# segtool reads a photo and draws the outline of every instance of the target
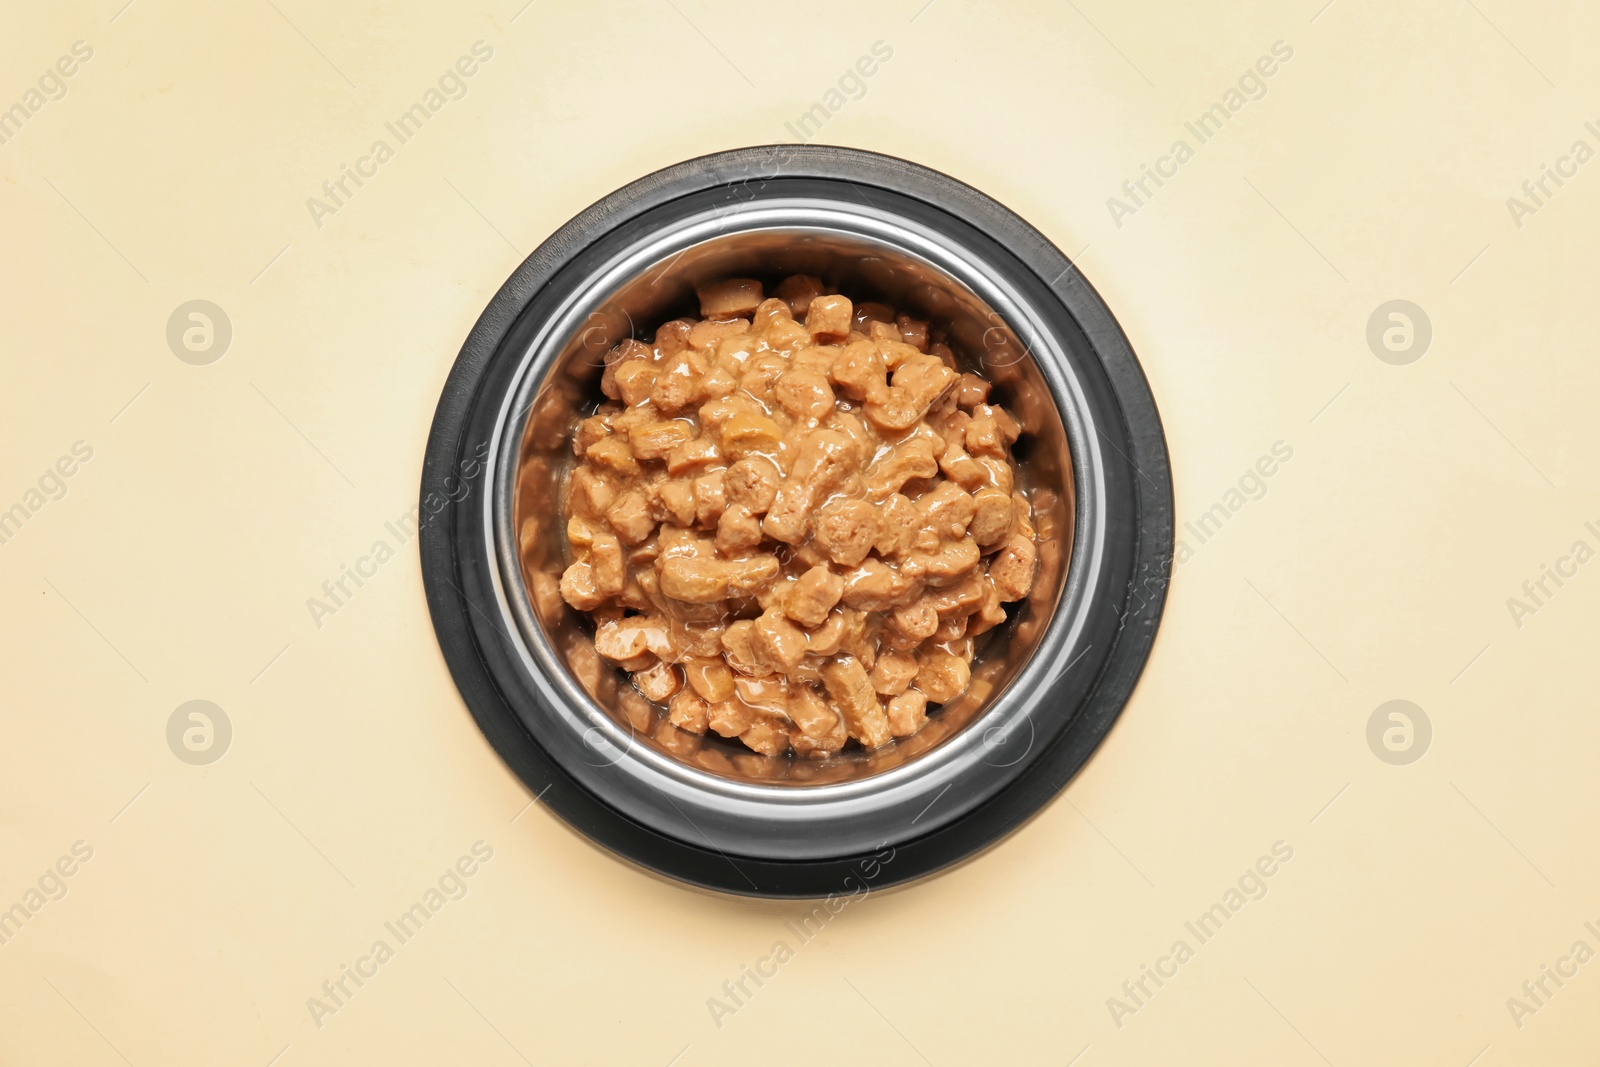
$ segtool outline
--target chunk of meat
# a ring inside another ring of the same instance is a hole
[[[864,340],[846,345],[832,367],[831,378],[844,394],[853,400],[869,400],[883,394],[887,387],[886,383],[887,367],[877,344]]]
[[[560,590],[562,597],[570,606],[580,611],[592,611],[606,602],[611,594],[601,593],[596,583],[592,564],[587,560],[578,560],[565,569],[560,580]]]
[[[745,745],[755,751],[768,756],[781,756],[790,750],[790,729],[787,723],[780,719],[762,717],[757,719],[752,725],[739,735]]]
[[[774,672],[776,666],[766,659],[760,637],[756,632],[754,621],[746,619],[731,623],[721,637],[726,663],[739,674],[750,676],[763,676]]]
[[[755,548],[762,542],[760,519],[751,509],[740,504],[732,504],[726,508],[718,519],[716,541],[717,548],[725,555],[734,556]]]
[[[742,335],[750,330],[750,321],[743,318],[720,319],[712,318],[697,321],[691,328],[687,337],[689,347],[702,351],[710,351],[715,349],[721,341],[728,337]]]
[[[927,722],[926,710],[928,699],[923,693],[916,689],[908,689],[890,698],[887,705],[886,714],[891,734],[897,738],[909,737],[919,731]]]
[[[804,317],[807,313],[812,301],[823,293],[823,286],[818,278],[807,275],[793,275],[784,279],[774,291],[774,295],[785,302],[792,316],[797,319]]]
[[[924,657],[915,678],[915,686],[933,703],[946,703],[952,700],[965,689],[970,679],[970,667],[965,659],[943,651],[935,651]]]
[[[755,309],[752,316],[752,331],[769,339],[774,332],[781,329],[786,324],[793,323],[795,316],[786,301],[774,295],[761,301]]]
[[[574,434],[573,442],[574,454],[582,457],[590,446],[611,435],[612,430],[607,417],[596,415],[581,420]]]
[[[835,397],[825,373],[801,368],[792,368],[780,376],[774,384],[773,395],[782,408],[796,418],[823,420],[835,410]]]
[[[613,435],[598,441],[586,450],[586,458],[596,466],[614,471],[622,475],[633,476],[639,474],[640,469],[630,445],[620,437]]]
[[[606,513],[606,518],[623,543],[631,545],[641,543],[654,532],[657,524],[652,512],[649,498],[643,489],[634,488],[618,496]]]
[[[651,386],[650,399],[655,408],[669,415],[676,414],[702,400],[702,382],[710,369],[708,361],[703,353],[687,348],[665,357]]]
[[[1005,453],[1005,444],[997,420],[989,415],[973,416],[966,429],[966,446],[970,454],[1003,457]]]
[[[684,527],[693,525],[696,517],[696,506],[692,482],[680,479],[671,479],[656,483],[653,489],[654,499],[665,520]]]
[[[735,462],[724,474],[723,483],[725,496],[730,503],[742,505],[757,514],[764,514],[775,500],[781,480],[781,473],[775,463],[764,455],[754,455]]]
[[[969,372],[961,374],[957,382],[955,392],[957,404],[961,408],[969,411],[977,405],[985,403],[990,389],[989,383],[980,377]]]
[[[688,339],[693,323],[685,319],[675,319],[662,324],[657,330],[654,336],[654,346],[658,354],[665,358],[681,351],[688,346]]]
[[[866,558],[878,536],[876,508],[865,500],[836,498],[820,508],[815,517],[812,532],[816,542],[834,563],[844,567],[855,567]]]
[[[636,689],[653,703],[664,704],[680,691],[682,683],[677,671],[671,664],[660,662],[633,675],[633,682]]]
[[[611,399],[615,400],[623,398],[615,375],[629,363],[636,362],[649,366],[653,358],[653,350],[636,340],[630,339],[622,342],[611,349],[604,357],[604,369],[600,383],[602,392]]]
[[[913,603],[894,609],[890,617],[892,625],[906,636],[917,641],[925,640],[933,635],[940,623],[933,597],[925,595]]]
[[[977,636],[1005,622],[1007,615],[999,594],[986,575],[984,580],[985,592],[983,599],[979,603],[977,612],[968,617],[966,634],[970,636]]]
[[[710,704],[708,711],[708,724],[712,730],[724,737],[736,737],[745,732],[756,720],[756,710],[735,699]]]
[[[1010,494],[1014,488],[1014,474],[1010,463],[999,457],[985,455],[973,457],[984,470],[989,484],[999,490]]]
[[[618,364],[613,372],[617,390],[621,400],[630,407],[638,407],[648,400],[656,379],[660,371],[660,367],[647,359],[629,359]]]
[[[848,298],[838,295],[813,297],[806,311],[805,326],[815,341],[822,344],[844,341],[849,335],[852,323],[853,305]]]
[[[938,462],[938,468],[949,478],[968,492],[973,492],[989,483],[989,473],[982,463],[967,453],[960,442],[953,440],[948,443]]]
[[[971,537],[959,540],[939,542],[936,549],[930,552],[914,552],[899,569],[908,577],[924,579],[931,584],[942,584],[972,572],[978,565],[981,555],[976,543]]]
[[[918,498],[915,505],[920,515],[923,526],[935,529],[942,538],[958,539],[964,537],[976,511],[976,503],[973,497],[952,482],[945,482]]]
[[[910,601],[920,592],[920,584],[896,569],[876,559],[867,559],[861,565],[842,575],[845,585],[841,600],[848,607],[875,612],[886,611]]]
[[[670,475],[677,477],[711,466],[719,465],[723,459],[721,451],[714,440],[705,436],[701,436],[676,446],[666,457],[667,470]]]
[[[686,658],[682,663],[689,686],[706,701],[713,702],[730,699],[734,694],[734,679],[732,671],[719,654],[714,656],[698,655]],[[721,652],[720,643],[717,652]]]
[[[595,586],[603,596],[619,596],[626,586],[625,561],[620,541],[615,535],[596,531],[589,546],[589,559],[592,569]]]
[[[891,739],[887,717],[865,669],[855,657],[846,655],[830,661],[820,669],[827,692],[844,719],[848,734],[869,749],[880,747]]]
[[[560,582],[560,590],[563,600],[579,611],[593,611],[623,592],[625,585],[624,561],[620,542],[614,534],[590,530],[585,536],[588,557],[580,559],[565,569]]]
[[[847,741],[848,736],[843,718],[831,708],[827,704],[810,685],[791,686],[788,713],[799,734],[791,740],[797,750],[808,756],[825,756],[839,751]]]
[[[696,478],[693,483],[693,490],[696,504],[696,521],[703,526],[715,526],[726,506],[726,497],[724,483],[725,470],[718,470]]]
[[[662,559],[660,566],[660,589],[666,596],[688,603],[712,603],[733,596],[749,595],[778,575],[779,567],[776,557],[770,554],[760,554],[734,560],[676,557]]]
[[[902,342],[902,336],[896,324],[876,321],[871,321],[868,326],[867,334],[869,338],[875,341],[887,341]]]
[[[773,385],[788,368],[788,360],[778,354],[773,353],[749,359],[739,379],[739,386],[744,392],[760,401],[770,409],[773,402],[772,391]]]
[[[839,602],[844,590],[844,579],[824,565],[817,565],[805,572],[789,589],[784,601],[784,611],[793,620],[803,626],[810,628],[820,626],[828,616],[831,609]]]
[[[1032,540],[1019,534],[1008,539],[1004,546],[991,562],[988,573],[1002,602],[1010,602],[1024,599],[1031,589],[1037,561],[1037,550]]]
[[[898,327],[903,341],[920,351],[926,351],[928,342],[928,323],[924,320],[914,319],[904,314],[899,314],[895,320]]]
[[[694,734],[704,734],[708,728],[709,704],[702,696],[690,689],[683,689],[673,697],[669,706],[668,720],[673,726]]]
[[[954,615],[966,615],[976,610],[984,597],[986,580],[985,575],[979,571],[974,571],[956,582],[929,590],[925,599],[941,619]]]
[[[936,357],[918,354],[902,363],[893,373],[888,389],[866,398],[864,410],[868,419],[889,430],[906,430],[918,422],[938,398],[955,383],[957,375]]]
[[[808,434],[799,445],[793,469],[783,482],[763,523],[763,530],[770,537],[792,545],[803,539],[809,526],[810,512],[838,486],[853,467],[855,452],[848,437],[834,429],[818,429]]]
[[[933,444],[928,437],[917,436],[903,441],[895,445],[866,470],[864,481],[868,495],[875,499],[882,499],[900,491],[912,478],[929,478],[938,473]]]
[[[606,480],[591,467],[581,466],[574,469],[568,483],[568,507],[570,511],[589,519],[600,519],[616,497],[616,491]]]
[[[761,283],[757,280],[744,278],[733,278],[712,283],[696,290],[703,318],[725,318],[737,315],[751,315],[762,302],[763,294]]]
[[[1013,519],[1012,498],[1007,494],[992,487],[983,487],[973,494],[974,512],[968,530],[978,544],[987,549],[1001,542],[1010,531]]]
[[[887,697],[892,697],[904,692],[919,672],[919,666],[915,658],[905,653],[890,651],[879,656],[870,674],[871,681],[876,692]]]
[[[597,627],[594,643],[595,650],[606,659],[619,662],[636,658],[647,652],[664,659],[672,658],[675,653],[666,622],[659,618],[648,616],[632,616],[606,622]]]
[[[764,611],[754,622],[755,632],[763,660],[785,670],[793,670],[802,660],[808,649],[807,635],[774,606]]]
[[[781,675],[769,674],[761,676],[735,675],[734,684],[737,699],[754,709],[787,718],[789,699],[787,683]]]
[[[821,625],[812,629],[808,636],[808,654],[825,657],[834,655],[841,649],[852,625],[851,617],[842,611],[836,610],[828,615]]]
[[[777,451],[782,437],[782,430],[775,421],[765,415],[740,413],[728,420],[720,429],[720,442],[723,452],[730,457],[738,458],[757,453],[772,453]]]
[[[906,554],[912,547],[917,533],[920,515],[915,505],[904,495],[897,492],[889,495],[880,504],[877,524],[878,535],[873,548],[885,558]]]

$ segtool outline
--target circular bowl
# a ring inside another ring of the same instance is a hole
[[[421,553],[430,612],[453,676],[481,729],[505,761],[551,809],[603,846],[661,873],[710,888],[758,896],[821,896],[902,882],[950,864],[989,844],[1042,807],[1088,758],[1122,708],[1151,648],[1169,574],[1173,532],[1170,474],[1158,414],[1130,346],[1102,301],[1061,252],[1004,207],[948,177],[900,160],[836,147],[776,146],[717,154],[670,167],[621,189],[578,216],[537,249],[501,288],[469,336],[443,391],[423,464]],[[595,658],[586,622],[562,603],[553,582],[566,562],[560,491],[575,421],[591,408],[605,351],[693,308],[694,287],[731,274],[774,281],[789,272],[814,274],[851,298],[879,300],[944,328],[960,360],[989,380],[1025,431],[1015,456],[1039,526],[1040,570],[1032,592],[980,648],[967,692],[939,710],[919,734],[869,753],[853,747],[827,761],[757,756],[735,742],[682,734]]]

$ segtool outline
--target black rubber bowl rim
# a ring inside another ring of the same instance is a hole
[[[999,841],[1043,808],[1087,762],[1121,712],[1148,658],[1162,612],[1172,559],[1174,515],[1168,454],[1157,408],[1133,350],[1107,306],[1064,254],[1021,218],[979,191],[931,169],[882,154],[825,146],[778,145],[734,150],[692,159],[643,177],[597,202],[556,231],[511,274],[472,328],[445,383],[426,446],[421,489],[419,548],[427,602],[443,655],[468,709],[496,753],[542,802],[576,830],[619,856],[665,876],[709,889],[743,895],[789,898],[847,896],[916,879],[948,867]],[[1124,440],[1107,442],[1135,469],[1136,513],[1118,524],[1134,542],[1132,575],[1121,603],[1108,606],[1121,616],[1116,642],[1089,697],[1045,750],[1011,785],[953,823],[885,850],[802,862],[780,862],[726,854],[664,836],[625,817],[569,778],[533,737],[499,688],[475,634],[471,615],[485,612],[463,592],[457,512],[473,504],[472,479],[484,477],[465,453],[465,430],[487,372],[518,317],[545,284],[598,236],[626,220],[690,193],[762,183],[783,176],[847,181],[861,193],[878,186],[955,215],[994,238],[1042,281],[1080,326],[1119,403]]]

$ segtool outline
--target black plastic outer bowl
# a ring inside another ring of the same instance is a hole
[[[1037,231],[995,201],[937,172],[891,157],[831,147],[771,146],[716,154],[669,167],[613,193],[566,224],[521,264],[479,317],[446,383],[428,441],[421,492],[421,560],[433,624],[456,683],[485,737],[526,785],[569,824],[619,855],[673,878],[726,892],[775,897],[820,897],[903,882],[948,866],[996,841],[1045,805],[1088,759],[1124,706],[1152,647],[1170,573],[1174,522],[1169,465],[1157,410],[1136,358],[1105,304],[1071,263]],[[553,379],[577,325],[593,321],[617,264],[650,241],[668,249],[680,233],[683,253],[775,226],[800,235],[808,225],[848,241],[870,241],[910,263],[918,256],[999,313],[1005,337],[1029,360],[1032,388],[1047,391],[1070,461],[1071,548],[1053,612],[1033,626],[1026,652],[973,724],[903,766],[844,782],[807,787],[735,781],[681,764],[633,738],[573,682],[535,619],[515,562],[517,538],[510,516],[522,441],[540,382]]]

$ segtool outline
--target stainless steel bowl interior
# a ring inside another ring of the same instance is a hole
[[[1075,514],[1073,468],[1063,416],[1032,353],[1015,323],[899,233],[833,225],[823,216],[767,205],[768,222],[749,217],[705,235],[682,235],[597,273],[595,286],[529,348],[526,376],[503,423],[504,440],[516,444],[502,459],[502,489],[494,495],[500,569],[511,618],[537,661],[557,663],[596,713],[584,740],[602,761],[618,750],[637,756],[657,755],[720,778],[776,786],[812,786],[866,779],[921,757],[964,730],[982,726],[982,714],[1005,692],[1033,656],[1063,594],[1072,550]],[[591,623],[561,600],[557,582],[569,559],[561,508],[563,480],[572,466],[571,431],[603,398],[597,387],[606,351],[629,336],[648,341],[660,323],[679,316],[698,317],[695,287],[728,276],[756,276],[771,286],[794,272],[811,274],[855,300],[879,300],[942,329],[962,365],[992,381],[996,400],[1011,410],[1025,431],[1016,448],[1020,484],[1033,503],[1039,535],[1040,571],[1029,599],[1009,606],[1010,620],[984,637],[967,692],[935,712],[920,733],[869,753],[853,745],[827,761],[761,756],[734,740],[688,734],[666,723],[663,709],[651,704],[593,651]]]

